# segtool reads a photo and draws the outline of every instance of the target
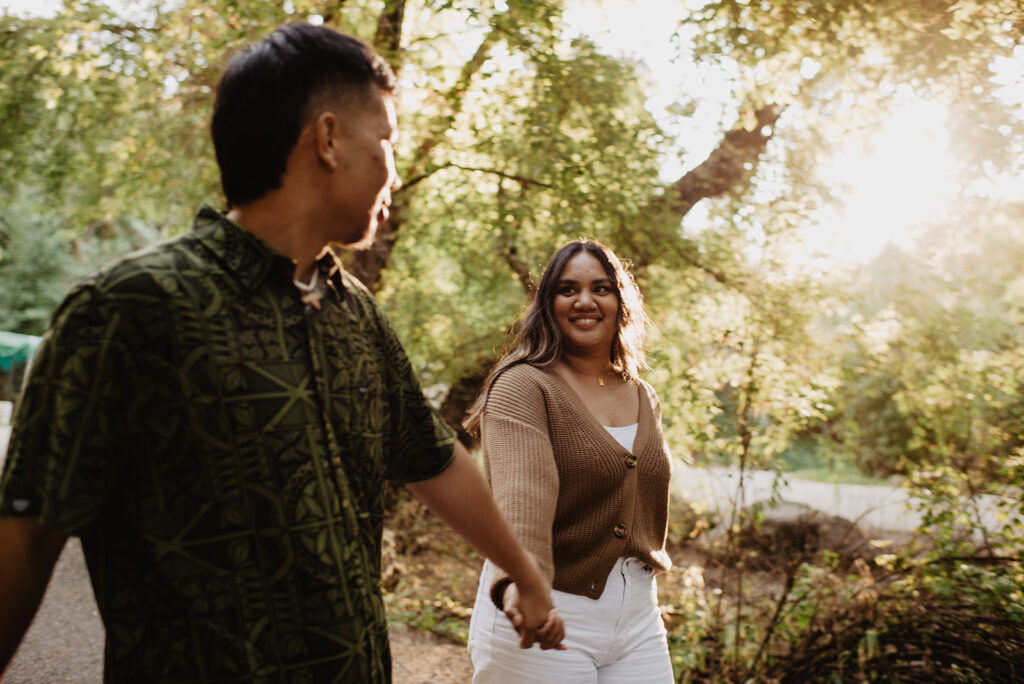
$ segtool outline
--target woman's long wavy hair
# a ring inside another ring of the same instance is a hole
[[[558,283],[568,261],[581,252],[587,252],[597,258],[609,278],[614,284],[619,305],[616,322],[617,332],[611,348],[610,359],[614,369],[628,380],[638,381],[640,369],[647,367],[644,350],[648,321],[642,302],[642,298],[633,277],[609,248],[598,242],[581,238],[567,244],[556,252],[546,267],[533,300],[525,314],[513,327],[510,336],[514,341],[508,344],[502,357],[489,373],[476,400],[469,410],[463,426],[470,435],[478,436],[482,414],[490,388],[497,377],[511,366],[524,363],[543,368],[550,367],[561,358],[563,351],[562,334],[554,315],[554,300],[558,291]]]

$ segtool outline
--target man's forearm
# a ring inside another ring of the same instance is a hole
[[[485,480],[469,454],[461,444],[457,444],[455,458],[452,464],[438,476],[424,481],[407,484],[408,488],[432,511],[479,552],[504,570],[521,589],[547,589],[546,582],[541,575],[536,562],[521,546],[498,509],[490,493]]]
[[[0,679],[31,621],[43,596],[54,566],[67,537],[65,533],[45,527],[39,519],[0,516],[0,596],[0,657]]]

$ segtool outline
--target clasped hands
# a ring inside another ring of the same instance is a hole
[[[554,649],[565,650],[565,646],[561,643],[565,635],[564,622],[556,608],[552,606],[548,592],[541,590],[520,592],[515,583],[509,583],[504,590],[503,603],[503,611],[511,621],[516,631],[520,636],[520,647],[526,649],[536,643],[544,650]]]

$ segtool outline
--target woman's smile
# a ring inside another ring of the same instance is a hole
[[[617,291],[613,281],[597,258],[586,251],[581,251],[567,262],[559,279],[557,291],[553,304],[553,310],[567,350],[571,352],[593,351],[607,357],[617,332],[617,317],[619,306]]]

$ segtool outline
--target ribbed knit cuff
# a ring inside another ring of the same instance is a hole
[[[508,585],[513,582],[510,578],[506,577],[501,579],[494,583],[491,589],[491,600],[499,611],[503,611],[504,609],[503,603],[505,591]]]

